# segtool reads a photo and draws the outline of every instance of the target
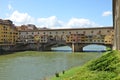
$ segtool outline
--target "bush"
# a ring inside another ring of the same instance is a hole
[[[120,61],[118,57],[115,55],[117,53],[110,52],[104,55],[100,58],[99,58],[91,63],[92,64],[88,65],[88,68],[91,70],[104,71],[115,71],[116,69],[116,63],[118,63]]]

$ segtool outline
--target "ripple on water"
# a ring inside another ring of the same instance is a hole
[[[92,53],[81,53],[83,54],[78,53],[70,54],[72,53],[61,52],[63,53],[59,52],[41,52],[29,51],[25,51],[27,52],[23,52],[5,56],[0,56],[0,80],[38,80],[42,79],[46,77],[48,77],[55,74],[56,72],[60,72],[64,70],[68,69],[75,66],[82,65],[86,62],[90,60],[91,59],[96,58],[94,57],[98,56],[102,54]]]

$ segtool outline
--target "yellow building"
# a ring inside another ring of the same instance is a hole
[[[70,35],[66,35],[66,43],[72,43],[72,36]]]
[[[113,37],[110,35],[106,35],[104,41],[105,44],[112,44],[113,42]]]
[[[113,44],[114,32],[115,31],[110,31],[110,34],[106,35],[104,38],[104,43],[107,44]]]
[[[18,32],[16,28],[13,24],[12,21],[8,20],[0,20],[0,45],[12,45],[16,44],[18,37]]]
[[[35,41],[39,41],[40,39],[39,35],[35,35],[34,37]]]
[[[66,43],[74,43],[72,42],[77,43],[82,43],[83,42],[84,43],[86,39],[84,34],[69,34],[71,35],[66,35]]]
[[[80,43],[85,43],[86,41],[86,35],[82,34],[80,36]]]

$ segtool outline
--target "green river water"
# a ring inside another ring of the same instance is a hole
[[[42,52],[30,51],[27,51],[23,52],[18,52],[13,54],[3,55],[0,56],[0,80],[43,80],[47,77],[48,78],[55,75],[56,72],[62,72],[63,70],[67,70],[73,67],[80,66],[92,59],[99,57],[102,54],[98,53],[79,53],[63,52]]]

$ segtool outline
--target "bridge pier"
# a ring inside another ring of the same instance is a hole
[[[40,51],[51,51],[51,47],[53,46],[47,46],[46,47],[47,43],[45,43],[41,44],[41,46],[39,48]]]
[[[80,43],[72,43],[72,52],[82,52],[83,51],[83,47],[85,46],[78,44]]]

